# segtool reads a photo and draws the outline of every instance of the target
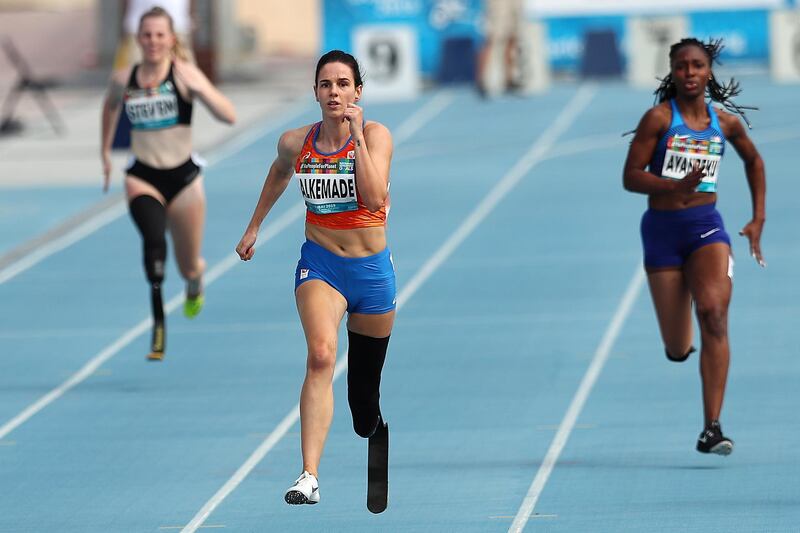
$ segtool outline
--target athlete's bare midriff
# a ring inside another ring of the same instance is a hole
[[[648,201],[649,208],[659,210],[677,210],[700,206],[716,202],[717,198],[717,194],[712,192],[696,192],[690,195],[680,194],[668,194],[650,195]]]
[[[381,226],[343,230],[339,229],[333,229],[311,224],[306,224],[306,238],[320,245],[334,254],[345,257],[364,257],[376,254],[386,249],[386,236],[385,227]]]
[[[192,136],[191,127],[186,125],[176,125],[169,128],[149,131],[131,130],[131,149],[136,158],[141,162],[154,168],[165,169],[175,168],[188,160],[192,152]]]

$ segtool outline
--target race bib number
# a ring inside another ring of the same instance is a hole
[[[705,174],[696,190],[702,192],[715,192],[719,168],[723,147],[720,137],[713,137],[709,140],[697,140],[687,136],[675,135],[667,140],[667,147],[661,172],[661,176],[665,178],[682,179],[695,168],[703,170]]]
[[[309,211],[321,215],[358,210],[355,175],[355,159],[322,160],[314,159],[309,159],[301,161],[299,170],[297,174],[300,190]]]
[[[131,91],[125,101],[125,110],[133,127],[140,129],[155,129],[162,128],[177,124],[178,120],[178,101],[175,93],[163,85],[155,90],[141,90]]]

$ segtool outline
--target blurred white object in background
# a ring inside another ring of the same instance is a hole
[[[770,13],[770,63],[772,76],[775,81],[784,82],[800,82],[800,10],[777,10]]]
[[[544,26],[541,22],[525,22],[522,27],[519,44],[520,50],[519,71],[519,91],[524,94],[531,94],[545,91],[550,85],[550,71],[547,45]]]
[[[669,17],[635,17],[627,20],[627,53],[628,61],[627,72],[629,82],[638,87],[654,87],[658,85],[658,79],[665,77],[670,72],[669,49],[671,45],[688,36],[688,23],[686,17],[679,16]]]

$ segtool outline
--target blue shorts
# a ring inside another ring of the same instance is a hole
[[[304,282],[314,279],[322,280],[331,286],[344,296],[348,304],[347,313],[383,314],[396,309],[396,286],[394,269],[389,248],[370,256],[353,258],[339,256],[312,241],[306,240],[301,249],[301,256],[295,274],[295,290]]]
[[[641,221],[641,234],[644,251],[644,266],[650,268],[681,267],[695,250],[712,243],[723,242],[730,246],[730,239],[725,230],[721,216],[713,203],[679,210],[662,210],[648,209],[644,214]]]

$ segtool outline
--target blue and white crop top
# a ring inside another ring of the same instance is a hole
[[[705,129],[700,131],[689,128],[684,122],[674,99],[670,100],[672,111],[672,119],[670,127],[658,142],[649,165],[649,171],[659,177],[673,179],[682,179],[696,166],[704,170],[706,174],[697,188],[697,192],[716,192],[716,187],[720,162],[725,149],[725,139],[716,113],[709,103],[707,107],[710,118],[710,125]]]
[[[167,76],[157,87],[141,89],[136,79],[139,64],[133,67],[123,98],[125,112],[130,120],[132,128],[136,130],[154,130],[167,128],[177,125],[190,125],[193,107],[191,101],[185,100],[176,86],[174,78],[172,63]]]

